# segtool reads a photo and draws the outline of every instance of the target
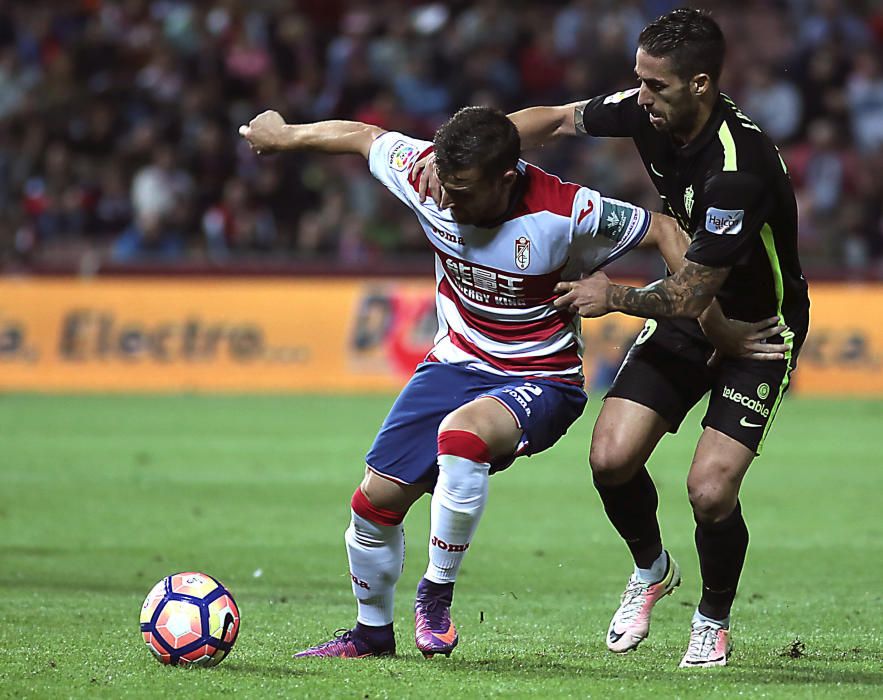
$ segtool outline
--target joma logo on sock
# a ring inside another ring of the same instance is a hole
[[[442,550],[450,552],[464,552],[470,547],[469,543],[463,544],[451,544],[447,543],[435,536],[432,536],[431,541],[431,545],[437,547]]]
[[[350,572],[351,578],[354,584],[362,588],[367,590],[371,590],[369,585],[364,581],[358,578]]]

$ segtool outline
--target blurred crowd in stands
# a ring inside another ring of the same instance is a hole
[[[84,270],[104,264],[195,261],[218,266],[245,261],[335,261],[362,270],[424,252],[422,237],[409,212],[373,181],[361,159],[292,155],[256,158],[237,135],[237,127],[265,108],[276,108],[290,121],[353,118],[427,138],[458,106],[490,104],[508,111],[538,104],[556,104],[632,86],[636,39],[645,22],[681,4],[658,0],[608,0],[427,2],[399,0],[260,0],[238,1],[130,0],[0,1],[0,259],[8,270],[67,260]],[[883,277],[883,4],[873,0],[746,0],[688,3],[711,10],[728,37],[728,56],[722,87],[780,146],[796,186],[801,214],[801,244],[807,268]],[[615,196],[658,209],[658,199],[628,140],[580,138],[527,156],[555,173]]]

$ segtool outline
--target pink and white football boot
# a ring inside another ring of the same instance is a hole
[[[613,652],[624,653],[636,648],[649,634],[652,608],[660,599],[669,594],[680,584],[681,578],[679,568],[675,560],[668,554],[668,569],[664,577],[659,582],[651,584],[638,580],[635,575],[631,576],[621,598],[621,604],[614,614],[609,626],[606,641],[607,647]]]
[[[680,668],[692,668],[726,666],[731,650],[728,623],[717,623],[711,620],[694,618],[692,622],[690,638],[687,651],[679,665]]]

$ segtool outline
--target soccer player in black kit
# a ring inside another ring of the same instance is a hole
[[[686,484],[696,523],[695,536],[702,578],[702,597],[692,620],[690,640],[681,667],[725,666],[730,652],[730,612],[749,542],[738,496],[742,479],[769,432],[808,329],[809,299],[797,252],[797,207],[787,168],[771,140],[718,87],[726,45],[720,28],[707,13],[681,8],[659,18],[642,30],[636,55],[637,88],[556,107],[534,107],[509,115],[518,127],[524,148],[537,147],[560,135],[631,137],[668,213],[693,237],[682,271],[639,289],[613,284],[601,271],[579,281],[559,284],[560,304],[590,318],[616,311],[649,319],[627,356],[606,398],[593,432],[590,455],[593,478],[609,518],[630,549],[636,566],[608,629],[606,643],[613,652],[628,652],[648,636],[652,606],[681,582],[678,566],[662,545],[656,513],[658,496],[645,464],[664,433],[676,431],[686,414],[708,391],[711,396]],[[748,321],[777,316],[784,330],[754,355],[725,358],[708,366],[713,350],[696,320],[715,297],[728,317]]]

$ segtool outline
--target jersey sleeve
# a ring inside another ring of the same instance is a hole
[[[587,273],[605,266],[639,245],[645,236],[650,225],[651,215],[647,210],[629,203],[601,196],[597,191],[582,187],[575,194],[571,218],[572,250],[579,261],[581,271]]]
[[[412,138],[397,132],[385,132],[372,142],[368,160],[370,173],[402,201],[410,207],[420,206],[419,198],[416,191],[415,184],[409,177],[412,165],[432,149],[432,143]]]
[[[740,264],[749,253],[766,220],[766,197],[761,179],[752,173],[724,172],[716,175],[709,180],[702,196],[697,203],[702,209],[692,237],[692,242],[685,257],[693,262],[711,267],[732,267]]]
[[[578,132],[593,136],[606,137],[631,137],[636,133],[639,127],[641,118],[646,118],[637,102],[638,88],[633,88],[628,90],[600,96],[590,99],[583,105],[576,108],[575,123]]]

